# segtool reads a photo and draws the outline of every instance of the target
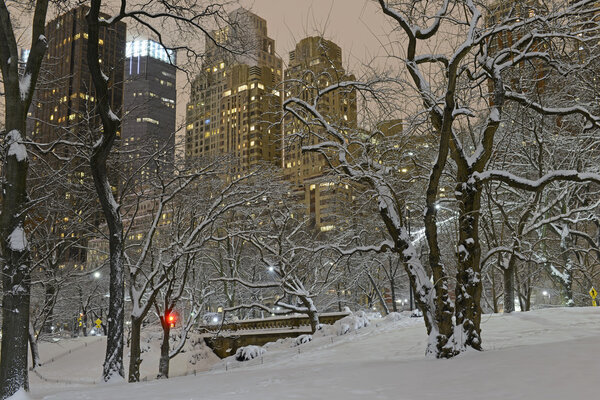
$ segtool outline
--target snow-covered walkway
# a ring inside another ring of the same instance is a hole
[[[312,342],[292,348],[289,341],[268,346],[268,351],[261,363],[255,360],[245,364],[230,360],[217,363],[211,371],[193,376],[130,385],[122,384],[60,389],[44,387],[38,391],[32,381],[32,397],[50,400],[103,400],[107,399],[148,400],[171,400],[208,399],[212,400],[317,399],[377,399],[420,400],[519,399],[536,400],[596,398],[600,392],[600,308],[580,308],[576,309],[548,309],[525,313],[485,316],[483,324],[486,352],[470,352],[451,360],[424,359],[425,335],[422,323],[408,318],[393,322],[376,320],[368,327],[346,335],[317,337]],[[101,353],[95,361],[88,359],[81,369],[93,362],[100,364],[103,357]]]

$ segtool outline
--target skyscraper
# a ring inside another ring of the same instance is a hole
[[[43,75],[37,90],[37,104],[33,113],[36,119],[33,135],[35,140],[42,142],[51,142],[60,136],[72,139],[90,128],[94,129],[100,126],[99,118],[88,123],[88,115],[92,115],[95,101],[95,92],[87,64],[87,26],[85,16],[90,7],[82,5],[59,16],[46,25],[46,35],[48,39],[48,48],[43,67]],[[101,28],[99,38],[101,63],[103,67],[103,71],[109,79],[111,107],[117,115],[121,115],[123,92],[123,65],[125,45],[126,27],[125,23],[119,22],[112,26]],[[69,147],[61,147],[58,151],[69,155]]]
[[[126,43],[125,76],[123,105],[124,113],[121,136],[126,156],[133,161],[127,163],[126,179],[130,177],[136,171],[135,181],[143,181],[145,175],[151,173],[150,168],[156,168],[155,163],[146,163],[142,168],[141,164],[146,156],[159,155],[168,163],[174,162],[176,111],[176,59],[173,51],[165,49],[161,44],[151,40],[137,40]]]
[[[192,84],[191,97],[187,106],[185,156],[187,160],[203,157],[213,157],[226,154],[235,156],[230,169],[230,176],[239,175],[261,161],[275,162],[279,160],[280,133],[279,114],[281,106],[280,86],[282,69],[282,60],[275,55],[275,41],[267,36],[267,21],[244,9],[239,9],[229,15],[235,23],[212,33],[218,44],[206,39],[206,58],[202,65],[203,73],[198,76]],[[240,48],[244,47],[244,53],[236,57],[223,50],[220,46]]]
[[[71,142],[89,142],[91,137],[89,133],[101,129],[101,123],[94,110],[96,96],[87,62],[87,23],[85,19],[89,7],[83,5],[61,14],[46,25],[46,35],[48,39],[48,48],[42,67],[42,73],[36,91],[34,105],[30,111],[33,119],[32,139],[39,143],[52,143],[59,139]],[[63,178],[64,189],[57,189],[71,208],[68,215],[56,215],[57,221],[45,221],[48,223],[68,221],[84,206],[88,211],[90,207],[82,204],[89,201],[88,185],[91,180],[87,163],[84,158],[74,157],[79,151],[78,147],[70,144],[58,144],[51,149],[54,154],[40,154],[41,160],[33,156],[30,180],[35,181],[32,186],[42,187],[45,180],[64,174],[68,175]],[[104,74],[108,77],[110,104],[115,113],[120,117],[122,110],[126,24],[120,22],[108,27],[101,27],[99,38],[101,62]],[[56,223],[57,228],[53,230],[54,234],[66,239],[67,235],[74,241],[79,241],[80,246],[72,245],[64,256],[64,263],[83,268],[86,258],[83,233],[63,233],[60,224]],[[72,163],[66,163],[65,159],[72,159]]]
[[[337,210],[340,202],[351,199],[351,192],[347,184],[326,176],[328,172],[328,162],[325,156],[312,152],[302,153],[302,145],[317,144],[320,136],[326,136],[325,131],[318,123],[311,127],[312,133],[308,132],[306,126],[294,117],[288,116],[285,121],[284,132],[283,161],[284,178],[292,184],[296,193],[306,204],[308,213],[315,227],[323,231],[334,229]],[[286,88],[286,97],[297,97],[311,104],[314,100],[318,91],[337,83],[355,80],[354,76],[346,74],[342,64],[342,51],[338,45],[320,36],[303,38],[289,54],[289,66],[285,72]],[[357,117],[356,92],[350,89],[336,89],[322,96],[317,103],[317,109],[327,121],[341,131],[357,128]]]

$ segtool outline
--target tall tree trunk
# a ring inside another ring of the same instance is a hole
[[[53,313],[56,297],[56,287],[52,277],[48,277],[50,281],[45,286],[43,314],[44,316],[44,322],[42,327],[42,331],[46,333],[53,333],[52,328],[54,324],[54,313]]]
[[[504,313],[511,313],[515,311],[514,302],[515,304],[515,268],[515,264],[514,255],[510,255],[510,258],[502,263],[503,278],[504,290]]]
[[[94,146],[90,164],[95,186],[109,231],[109,262],[110,274],[107,346],[103,370],[103,381],[109,381],[118,376],[121,380],[124,376],[123,357],[124,312],[124,244],[122,219],[110,185],[108,177],[107,160],[117,136],[117,131],[120,121],[110,108],[108,85],[105,74],[101,71],[99,60],[99,16],[101,0],[90,0],[90,10],[86,17],[88,28],[88,40],[87,59],[91,77],[96,91],[96,110],[102,121],[103,129],[101,138]]]
[[[398,312],[397,304],[396,303],[395,284],[395,280],[392,275],[392,277],[390,279],[390,291],[391,295],[392,307],[394,312]]]
[[[30,348],[32,360],[32,370],[41,365],[39,353],[39,349],[33,325],[30,321],[29,326],[29,333],[28,337]]]
[[[139,382],[140,378],[140,372],[139,372],[141,361],[142,363],[141,354],[140,342],[141,340],[141,326],[143,319],[141,318],[137,318],[131,317],[130,356],[129,365],[128,382]]]
[[[491,287],[492,295],[493,307],[493,311],[494,313],[498,313],[498,305],[496,289],[495,280],[495,274],[493,270],[491,272]]]
[[[299,296],[300,300],[306,309],[310,324],[311,328],[311,332],[314,334],[320,327],[319,315],[317,310],[311,298],[303,296]]]
[[[475,185],[468,183],[470,175],[465,176],[459,167],[458,178],[459,183],[456,190],[459,203],[459,242],[457,258],[458,259],[456,283],[456,323],[457,329],[462,329],[461,337],[463,337],[461,346],[470,347],[477,350],[481,350],[481,331],[480,324],[482,311],[480,302],[482,290],[480,263],[481,249],[479,239],[479,218],[481,193]]]
[[[170,335],[170,325],[162,315],[161,317],[161,326],[163,330],[163,335],[162,339],[160,356],[159,363],[159,372],[157,377],[158,379],[165,378],[169,378],[170,356],[170,347],[169,343]],[[165,315],[169,315],[166,312]]]
[[[386,315],[390,314],[389,313],[389,309],[381,292],[377,286],[371,274],[367,271],[368,276],[372,286],[379,300],[383,310]]]

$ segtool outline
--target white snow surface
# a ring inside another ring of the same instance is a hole
[[[32,398],[50,400],[164,400],[205,400],[321,399],[474,400],[497,400],[522,399],[535,400],[596,398],[598,390],[598,372],[600,368],[600,347],[598,343],[598,328],[600,324],[600,307],[583,308],[552,308],[523,313],[484,315],[482,319],[484,352],[469,351],[451,360],[435,360],[424,356],[427,339],[422,319],[408,317],[406,313],[382,319],[372,319],[370,325],[340,337],[334,333],[314,335],[313,340],[298,347],[290,347],[294,339],[287,339],[266,345],[268,352],[261,358],[239,363],[231,357],[214,364],[212,370],[191,376],[133,384],[67,386],[42,383],[35,374],[31,375]],[[85,375],[97,380],[100,371],[104,352],[103,341],[63,358],[40,368],[41,373],[53,371],[56,376]],[[45,349],[42,345],[42,361],[46,360]]]
[[[17,392],[7,399],[8,400],[29,400],[31,399],[25,391],[26,390],[20,389]]]
[[[18,226],[14,228],[14,229],[8,237],[8,243],[11,250],[20,252],[25,250],[28,245],[28,241],[27,241],[25,232],[22,226]]]
[[[22,142],[22,137],[18,130],[11,130],[6,136],[6,140],[9,147],[8,152],[8,156],[14,155],[19,162],[24,161],[27,157],[27,153],[26,146]]]

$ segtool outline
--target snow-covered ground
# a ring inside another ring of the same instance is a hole
[[[193,366],[189,362],[193,351],[186,352],[174,360],[173,372],[179,374],[212,366],[212,370],[184,377],[133,384],[68,385],[43,382],[33,374],[31,398],[51,400],[86,400],[125,399],[130,400],[253,399],[423,399],[467,400],[492,399],[575,399],[597,398],[600,392],[600,308],[561,308],[506,315],[485,315],[482,324],[486,352],[469,352],[451,360],[434,360],[423,357],[426,339],[422,321],[406,317],[372,320],[370,326],[338,336],[340,326],[327,328],[309,343],[293,346],[293,338],[266,345],[267,351],[261,358],[239,363],[232,358],[219,361],[205,356]],[[47,377],[77,377],[81,381],[98,379],[103,358],[103,341],[90,338],[62,342],[63,348],[74,348],[70,354],[40,368],[40,373]],[[152,349],[142,365],[142,375],[155,374],[156,365]],[[44,344],[41,349],[43,362],[51,357]],[[89,341],[88,347],[81,347],[82,342]]]

